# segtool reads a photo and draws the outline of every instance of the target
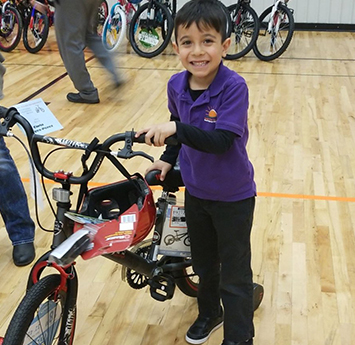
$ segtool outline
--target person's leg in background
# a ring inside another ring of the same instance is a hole
[[[90,8],[89,3],[97,0],[61,0],[55,7],[55,29],[58,47],[66,70],[75,87],[79,92],[78,96],[88,103],[99,103],[98,91],[92,81],[86,66],[84,51],[86,44],[86,31],[91,17],[89,12]]]
[[[16,266],[23,266],[32,262],[35,257],[34,239],[35,225],[30,216],[26,194],[16,166],[5,143],[4,139],[0,136],[0,212],[10,239],[13,245],[13,259]]]
[[[112,74],[115,85],[118,85],[122,83],[111,58],[108,51],[106,51],[99,37],[93,28],[93,24],[97,19],[97,13],[99,5],[98,0],[61,0],[56,4],[55,19],[55,27],[57,42],[60,54],[68,74],[79,93],[69,93],[67,97],[69,101],[80,103],[99,103],[99,96],[97,88],[94,85],[86,66],[84,51],[87,45],[92,50],[102,65]]]
[[[96,57],[104,68],[110,73],[115,86],[119,86],[125,81],[122,77],[118,72],[111,55],[111,53],[104,48],[101,38],[97,33],[97,21],[98,17],[97,14],[99,5],[101,0],[97,0],[92,3],[90,25],[88,26],[86,36],[86,44],[90,50],[94,53]]]

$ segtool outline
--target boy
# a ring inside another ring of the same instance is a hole
[[[193,344],[201,344],[207,340],[213,331],[224,324],[224,339],[222,345],[253,344],[254,329],[253,322],[253,292],[250,239],[256,192],[253,168],[247,156],[246,147],[248,136],[247,118],[248,102],[248,89],[243,78],[223,65],[222,60],[230,44],[230,39],[226,37],[226,27],[225,16],[217,0],[191,0],[180,9],[175,20],[175,33],[176,41],[173,46],[186,70],[171,77],[168,86],[168,107],[171,113],[171,122],[151,126],[138,132],[137,136],[146,132],[146,143],[150,145],[152,137],[155,146],[162,146],[168,136],[175,135],[180,145],[167,147],[161,158],[147,170],[160,169],[162,181],[179,156],[181,174],[186,187],[185,196],[185,206],[186,220],[190,237],[193,266],[200,279],[198,298],[199,316],[186,333],[186,342]]]

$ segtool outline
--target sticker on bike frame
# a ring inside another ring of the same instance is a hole
[[[35,318],[33,320],[26,334],[23,345],[51,344],[56,336],[58,336],[57,332],[62,314],[62,309],[60,303],[56,303],[49,300],[44,303],[42,303]]]
[[[138,38],[140,42],[144,47],[149,48],[156,46],[159,42],[159,36],[155,30],[153,28],[149,33],[146,29],[142,29],[139,33]]]

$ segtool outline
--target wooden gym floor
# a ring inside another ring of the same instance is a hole
[[[249,124],[250,128],[249,155],[255,169],[258,194],[252,238],[254,281],[264,285],[265,297],[255,315],[255,345],[353,345],[355,336],[355,125],[355,33],[307,32],[296,32],[288,51],[279,59],[269,63],[259,61],[252,53],[240,60],[224,62],[247,80],[250,92]],[[65,72],[52,31],[48,43],[42,51],[35,55],[28,54],[22,45],[10,53],[6,53],[5,97],[0,104],[7,107],[29,99],[42,98],[63,126],[54,136],[88,142],[96,135],[101,141],[113,133],[142,128],[147,124],[166,121],[169,117],[166,102],[166,85],[170,76],[183,68],[170,48],[163,54],[150,60],[138,56],[124,43],[114,56],[116,65],[128,82],[120,88],[114,89],[109,76],[89,51],[87,66],[100,93],[101,104],[83,105],[70,103],[65,99],[68,92],[75,91]],[[78,259],[79,288],[78,315],[75,345],[185,345],[184,334],[197,315],[196,302],[177,291],[173,299],[163,303],[152,300],[147,289],[136,291],[121,281],[121,267],[100,257],[88,262]],[[8,323],[25,290],[25,284],[30,267],[18,268],[12,264],[12,247],[1,220],[0,243],[0,335],[4,335]],[[17,141],[7,137],[6,141],[19,168],[29,199],[31,214],[35,220],[34,200],[30,197],[29,166],[25,153]],[[64,152],[47,163],[53,168],[76,171],[80,168],[80,154]],[[101,184],[123,178],[105,163],[93,182]],[[51,236],[37,228],[35,243],[38,257],[49,249]],[[149,162],[136,157],[125,164],[129,170],[143,173]],[[39,212],[41,223],[49,228],[54,220],[46,204]],[[222,341],[222,330],[218,329],[208,341],[206,345],[220,345]],[[138,146],[158,158],[162,149]],[[49,191],[54,185],[46,180],[46,187]],[[15,132],[23,137],[16,127]]]

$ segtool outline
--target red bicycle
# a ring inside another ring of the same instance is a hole
[[[173,297],[176,284],[186,296],[197,297],[198,279],[192,269],[192,261],[188,254],[184,256],[162,255],[160,248],[167,211],[176,200],[173,195],[183,184],[178,169],[173,169],[162,183],[159,179],[159,171],[150,172],[144,179],[139,173],[131,174],[127,171],[118,158],[125,160],[138,156],[151,160],[154,159],[142,151],[133,151],[134,142],[144,143],[144,135],[136,139],[133,131],[112,135],[100,144],[96,137],[89,143],[35,134],[29,123],[13,108],[7,109],[0,106],[0,118],[3,118],[0,128],[0,135],[15,137],[10,130],[17,122],[23,127],[27,136],[33,163],[42,176],[57,182],[62,186],[53,190],[53,198],[56,202],[56,210],[52,208],[54,216],[53,238],[51,249],[36,262],[31,271],[28,281],[26,294],[15,312],[6,332],[3,345],[48,344],[73,344],[77,312],[78,275],[75,269],[75,259],[80,255],[86,260],[101,255],[124,266],[125,279],[132,288],[137,289],[149,286],[151,296],[158,301],[164,301]],[[39,153],[38,143],[53,145],[65,148],[85,151],[81,158],[83,170],[81,176],[75,176],[71,173],[60,170],[55,172],[48,170]],[[87,184],[98,172],[104,159],[108,159],[125,178],[121,181],[88,190]],[[262,285],[254,284],[254,308],[258,307],[262,300],[263,290]],[[71,211],[71,185],[80,185],[76,209]],[[155,204],[150,185],[162,185],[162,194]],[[56,274],[44,275],[48,267],[55,270]],[[114,151],[111,147],[120,142],[124,146]],[[95,155],[88,167],[87,163],[91,154]],[[153,231],[152,239],[145,239]]]

